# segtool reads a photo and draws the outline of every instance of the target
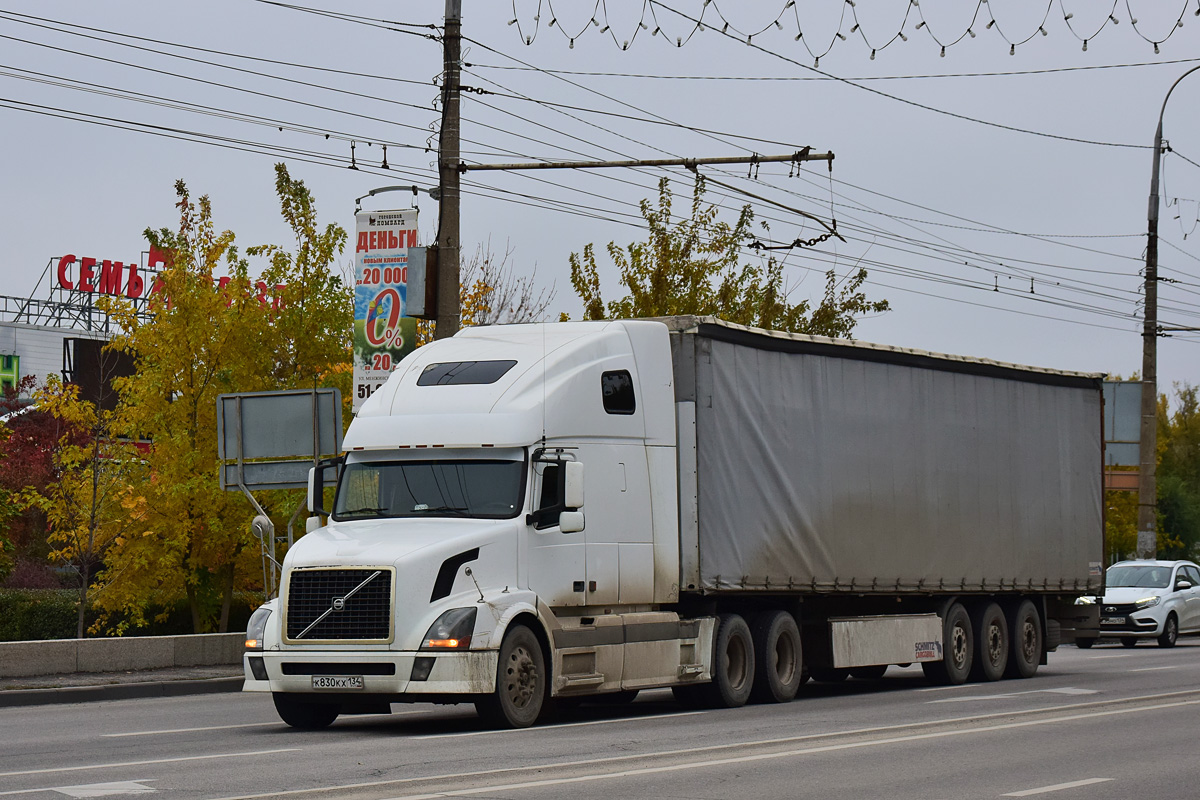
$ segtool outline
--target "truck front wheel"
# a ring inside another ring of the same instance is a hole
[[[334,704],[306,702],[293,695],[282,693],[272,693],[273,701],[279,716],[289,726],[303,730],[316,730],[326,728],[335,721],[340,712],[340,707]]]
[[[533,725],[539,718],[546,703],[548,685],[544,655],[538,638],[526,625],[517,624],[505,636],[500,649],[495,693],[475,703],[478,714],[491,724],[507,728],[524,728]]]
[[[965,683],[971,671],[974,652],[974,639],[970,617],[962,604],[955,602],[947,609],[943,622],[943,657],[942,661],[922,662],[922,669],[927,679],[932,683],[946,685],[959,685]]]

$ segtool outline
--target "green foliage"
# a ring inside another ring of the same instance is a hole
[[[75,638],[78,597],[74,590],[40,590],[0,589],[0,641],[22,641]]]
[[[1160,533],[1159,556],[1167,558],[1200,558],[1200,399],[1197,395],[1197,387],[1185,383],[1175,389],[1176,409],[1170,414],[1164,397],[1159,403],[1158,422],[1159,463],[1156,476],[1158,513],[1158,529]],[[1169,544],[1164,548],[1161,544],[1162,535],[1168,536]]]
[[[75,637],[78,606],[78,595],[73,589],[0,589],[0,641],[26,641],[50,639],[66,639]],[[139,627],[119,626],[125,635],[150,636],[191,634],[191,616],[187,601],[181,600],[167,609],[149,608],[150,621]],[[261,595],[235,595],[229,628],[232,632],[243,630],[251,613],[262,601]],[[89,606],[85,615],[88,625],[95,626],[98,614]]]
[[[152,442],[145,458],[150,476],[145,486],[145,524],[116,541],[106,561],[103,590],[95,600],[103,613],[98,627],[117,632],[146,626],[186,597],[194,632],[227,630],[235,592],[261,590],[258,542],[248,530],[253,512],[243,495],[221,489],[218,477],[215,397],[223,393],[338,385],[349,401],[350,322],[352,311],[350,288],[330,269],[346,241],[346,232],[336,225],[318,226],[315,204],[309,190],[280,164],[276,169],[276,187],[284,217],[295,235],[295,252],[271,245],[248,249],[270,262],[258,280],[250,278],[248,262],[239,255],[232,231],[217,232],[207,196],[194,202],[184,182],[177,182],[179,229],[146,230],[148,241],[171,259],[160,274],[162,292],[154,295],[150,321],[140,319],[129,305],[111,301],[108,306],[123,332],[111,344],[134,355],[138,373],[117,383],[118,392],[131,410],[129,429]],[[275,498],[284,507],[296,497]]]
[[[868,275],[863,268],[842,279],[832,269],[827,274],[821,302],[815,309],[808,298],[792,304],[783,278],[783,264],[771,256],[762,264],[740,263],[741,254],[752,239],[753,210],[744,205],[733,225],[719,219],[717,206],[704,204],[705,183],[698,174],[693,191],[690,215],[672,224],[672,196],[667,178],[660,180],[657,209],[644,199],[640,208],[649,230],[648,241],[631,243],[625,249],[610,242],[606,249],[628,294],[605,304],[593,244],[585,245],[582,255],[570,254],[571,284],[584,305],[584,319],[629,318],[680,315],[710,315],[749,326],[834,337],[850,337],[858,317],[868,313],[881,313],[889,309],[888,301],[869,301],[860,287]]]

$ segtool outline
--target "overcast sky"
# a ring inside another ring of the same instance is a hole
[[[704,169],[711,178],[836,223],[847,240],[788,253],[785,272],[794,299],[820,296],[824,271],[868,268],[867,295],[890,300],[893,311],[861,321],[855,333],[862,340],[1070,370],[1130,375],[1141,366],[1140,299],[1154,128],[1167,88],[1200,60],[1198,0],[1092,2],[909,0],[705,2],[701,0],[556,2],[463,0],[464,85],[494,93],[465,95],[462,154],[468,162],[686,157],[789,153],[803,146],[835,153],[832,188],[824,164],[813,163],[791,178],[788,164]],[[433,186],[441,47],[421,25],[441,25],[444,2],[344,2],[308,6],[359,16],[356,21],[247,0],[203,3],[0,1],[0,295],[45,295],[37,283],[50,259],[67,253],[130,261],[146,248],[143,229],[175,226],[174,181],[212,198],[218,227],[235,230],[239,244],[289,243],[273,192],[273,164],[281,160],[314,191],[322,219],[353,231],[354,198],[391,183]],[[568,256],[590,242],[627,244],[645,237],[636,206],[666,173],[685,195],[691,186],[685,169],[466,174],[462,219],[464,250],[484,242],[557,292],[551,311],[581,311],[569,284]],[[1176,150],[1163,161],[1160,320],[1170,327],[1200,327],[1200,72],[1182,81],[1166,108],[1164,134]],[[776,243],[815,236],[820,229],[801,216],[713,185],[709,197],[730,211],[751,201]],[[1178,333],[1159,341],[1159,386],[1200,381],[1200,333]],[[436,204],[420,195],[420,228],[427,242],[436,230]],[[364,201],[366,209],[406,207],[412,194],[396,193]],[[606,295],[620,292],[609,268]],[[358,170],[349,170],[352,139]]]

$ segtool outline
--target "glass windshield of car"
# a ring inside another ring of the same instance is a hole
[[[432,460],[428,461],[365,462],[350,463],[344,469],[334,506],[333,518],[338,521],[351,519],[429,517],[512,518],[520,511],[524,463],[517,461],[463,460]]]
[[[1113,566],[1106,572],[1106,586],[1111,587],[1165,588],[1169,586],[1171,571],[1170,567],[1146,565],[1131,565],[1127,566]]]

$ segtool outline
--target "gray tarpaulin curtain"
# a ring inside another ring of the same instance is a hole
[[[1087,586],[1090,566],[1101,560],[1101,398],[1098,380],[1094,389],[814,354],[782,352],[704,338],[696,342],[695,383],[701,588],[709,590],[791,585],[834,591],[1029,588]]]

